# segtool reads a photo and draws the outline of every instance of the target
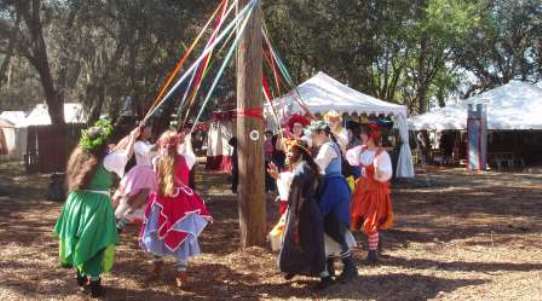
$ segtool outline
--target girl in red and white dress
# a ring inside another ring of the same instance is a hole
[[[154,164],[155,171],[158,177],[158,189],[150,194],[145,212],[145,216],[140,238],[140,244],[143,250],[154,255],[154,266],[151,277],[158,278],[163,264],[162,257],[169,255],[175,257],[177,273],[176,281],[179,288],[187,283],[187,273],[188,258],[201,254],[198,237],[212,219],[204,202],[197,193],[188,187],[190,168],[185,157],[179,153],[180,135],[173,131],[166,131],[159,140],[160,148],[160,155],[155,159]]]
[[[375,123],[371,123],[361,132],[362,145],[347,151],[346,157],[349,163],[353,166],[360,166],[362,174],[356,184],[352,199],[352,230],[357,231],[361,229],[367,235],[368,239],[369,250],[367,260],[370,263],[376,263],[378,259],[377,256],[377,251],[379,243],[379,231],[390,228],[393,224],[393,213],[391,197],[390,182],[393,173],[391,160],[389,155],[380,145],[381,134],[379,125]]]

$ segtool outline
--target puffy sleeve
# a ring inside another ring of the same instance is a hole
[[[104,167],[107,171],[112,172],[116,174],[120,177],[123,177],[125,168],[129,160],[128,153],[124,150],[119,150],[110,153],[104,158],[103,163]]]
[[[134,153],[141,156],[145,156],[150,153],[153,147],[153,145],[144,143],[140,141],[139,141],[134,144]]]
[[[283,172],[281,173],[280,173],[278,178],[277,181],[277,185],[279,196],[281,200],[287,200],[288,198],[289,193],[291,185],[294,175],[292,172]]]
[[[363,148],[364,147],[360,145],[352,148],[347,151],[345,157],[348,163],[352,166],[359,166],[361,163],[360,159]]]
[[[322,145],[320,150],[315,160],[316,163],[319,167],[322,173],[325,173],[325,170],[333,159],[337,158],[338,156],[337,152],[335,150],[330,144],[326,143],[326,144]]]
[[[378,176],[375,172],[375,179],[380,182],[386,182],[390,180],[392,178],[393,172],[392,164],[391,159],[388,153],[384,151],[375,158],[373,163],[376,170],[378,170],[379,175]]]
[[[191,170],[196,163],[197,162],[197,158],[195,154],[192,149],[191,142],[191,135],[187,135],[184,142],[178,146],[177,150],[180,155],[184,156],[186,162],[189,169]]]

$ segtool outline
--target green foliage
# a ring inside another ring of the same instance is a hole
[[[80,141],[79,143],[80,147],[87,151],[92,151],[104,145],[108,141],[111,136],[113,131],[113,127],[110,121],[105,119],[101,119],[96,122],[93,127],[82,131]]]

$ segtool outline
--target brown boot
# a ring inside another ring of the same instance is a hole
[[[187,272],[178,272],[176,278],[176,284],[178,288],[182,288],[187,286],[188,281],[188,277]]]

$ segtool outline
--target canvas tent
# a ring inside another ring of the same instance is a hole
[[[396,170],[396,176],[405,178],[414,177],[414,171],[411,152],[409,142],[407,122],[407,110],[405,106],[389,103],[378,99],[355,90],[339,82],[323,72],[320,72],[297,87],[287,94],[272,101],[274,109],[278,116],[275,117],[271,105],[267,104],[264,113],[269,127],[273,127],[273,124],[284,117],[297,112],[303,112],[301,102],[312,114],[323,114],[329,111],[334,110],[341,113],[351,114],[384,115],[393,117],[396,125],[399,130],[402,143]]]
[[[470,98],[458,104],[449,106],[411,118],[408,123],[413,130],[435,130],[439,131],[448,130],[466,130],[467,124],[468,103],[485,103],[487,106],[487,121],[489,130],[542,130],[542,89],[528,83],[516,81],[513,81],[507,84]]]

